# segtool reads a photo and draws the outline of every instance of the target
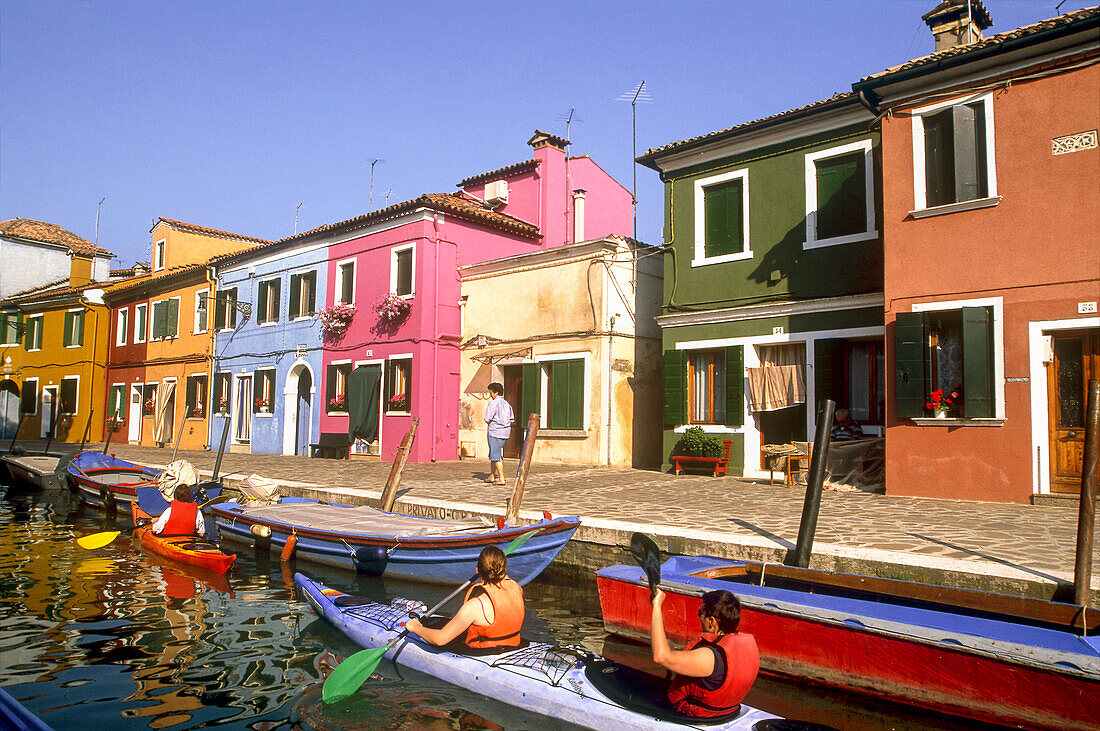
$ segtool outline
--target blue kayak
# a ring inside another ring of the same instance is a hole
[[[582,649],[531,642],[501,653],[469,655],[434,646],[408,634],[385,654],[394,662],[521,709],[591,729],[715,729],[723,731],[762,729],[777,716],[742,704],[737,713],[715,720],[694,719],[675,712],[667,703],[659,679],[609,661]],[[397,598],[388,606],[327,587],[299,573],[294,581],[316,613],[364,648],[381,647],[402,630],[411,610],[423,611],[423,605]]]
[[[0,687],[0,729],[16,731],[52,731],[51,727],[46,724],[34,714],[28,710]]]

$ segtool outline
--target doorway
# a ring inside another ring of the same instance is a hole
[[[503,457],[517,459],[521,457],[524,436],[528,415],[524,411],[522,402],[523,384],[523,367],[519,365],[501,366],[502,382],[505,400],[512,406],[515,417],[513,423],[511,433],[503,446]]]
[[[143,392],[143,388],[144,384],[138,383],[130,386],[130,399],[128,413],[128,441],[132,444],[139,444],[141,439],[142,424]]]
[[[0,382],[0,440],[8,440],[13,438],[18,427],[20,403],[18,386],[10,378]]]
[[[43,388],[42,398],[41,419],[41,437],[44,439],[49,437],[51,433],[51,429],[54,425],[55,407],[58,402],[58,387],[54,386],[48,386]]]
[[[237,376],[237,397],[233,414],[233,421],[234,441],[240,444],[246,444],[250,443],[251,420],[253,403],[252,398],[252,390],[253,382],[251,374],[244,376]]]
[[[1081,488],[1088,384],[1090,379],[1100,378],[1100,329],[1059,332],[1051,336],[1053,359],[1047,366],[1048,410],[1048,438],[1050,458],[1050,490],[1054,493],[1079,493]]]
[[[312,377],[310,371],[303,366],[298,376],[295,416],[295,440],[294,453],[303,456],[308,454],[311,426],[311,405]]]

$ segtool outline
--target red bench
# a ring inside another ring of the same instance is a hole
[[[732,440],[723,440],[725,454],[721,457],[707,457],[687,455],[677,455],[670,458],[676,475],[680,475],[683,470],[701,467],[706,470],[711,470],[714,477],[726,475],[732,444]]]

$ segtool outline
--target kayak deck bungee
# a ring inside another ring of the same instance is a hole
[[[385,656],[399,664],[515,707],[592,729],[718,729],[725,731],[753,729],[756,723],[778,717],[743,704],[736,713],[719,720],[695,719],[679,714],[653,693],[646,693],[632,671],[579,648],[567,648],[540,642],[526,642],[518,648],[498,653],[459,654],[447,648],[435,647],[413,635],[405,635]],[[294,582],[316,613],[364,648],[381,647],[400,632],[413,610],[424,605],[397,598],[388,606],[334,590],[297,572]]]
[[[236,558],[236,554],[226,554],[219,549],[217,544],[195,535],[167,536],[153,533],[151,524],[144,524],[135,528],[133,534],[142,546],[162,556],[178,561],[214,571],[223,575],[231,566]],[[135,523],[145,520],[153,521],[151,517],[135,504],[133,510]]]

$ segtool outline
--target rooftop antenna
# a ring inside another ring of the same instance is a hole
[[[632,141],[633,146],[632,163],[637,156],[636,137],[636,104],[641,103],[652,103],[653,99],[645,87],[646,81],[642,80],[635,88],[617,97],[621,101],[630,101],[632,108]],[[632,191],[633,211],[633,238],[637,241],[637,165],[633,163],[633,187]]]
[[[385,161],[380,158],[373,158],[371,161],[370,185],[369,200],[369,212],[373,212],[373,190],[374,168],[377,163]]]
[[[570,130],[572,121],[581,122],[585,121],[580,116],[575,114],[575,107],[571,107],[570,112],[559,116],[558,119],[565,122],[566,130],[565,138],[567,143],[571,143]]]
[[[298,231],[299,209],[304,204],[300,202],[295,208],[295,213],[294,234],[296,235]]]
[[[97,203],[97,210],[95,228],[95,239],[94,243],[98,246],[98,235],[100,216],[100,211],[102,204],[105,200],[105,196]]]
[[[388,189],[387,190],[385,196],[385,201],[387,208],[388,206],[388,200],[392,193],[392,188]]]

